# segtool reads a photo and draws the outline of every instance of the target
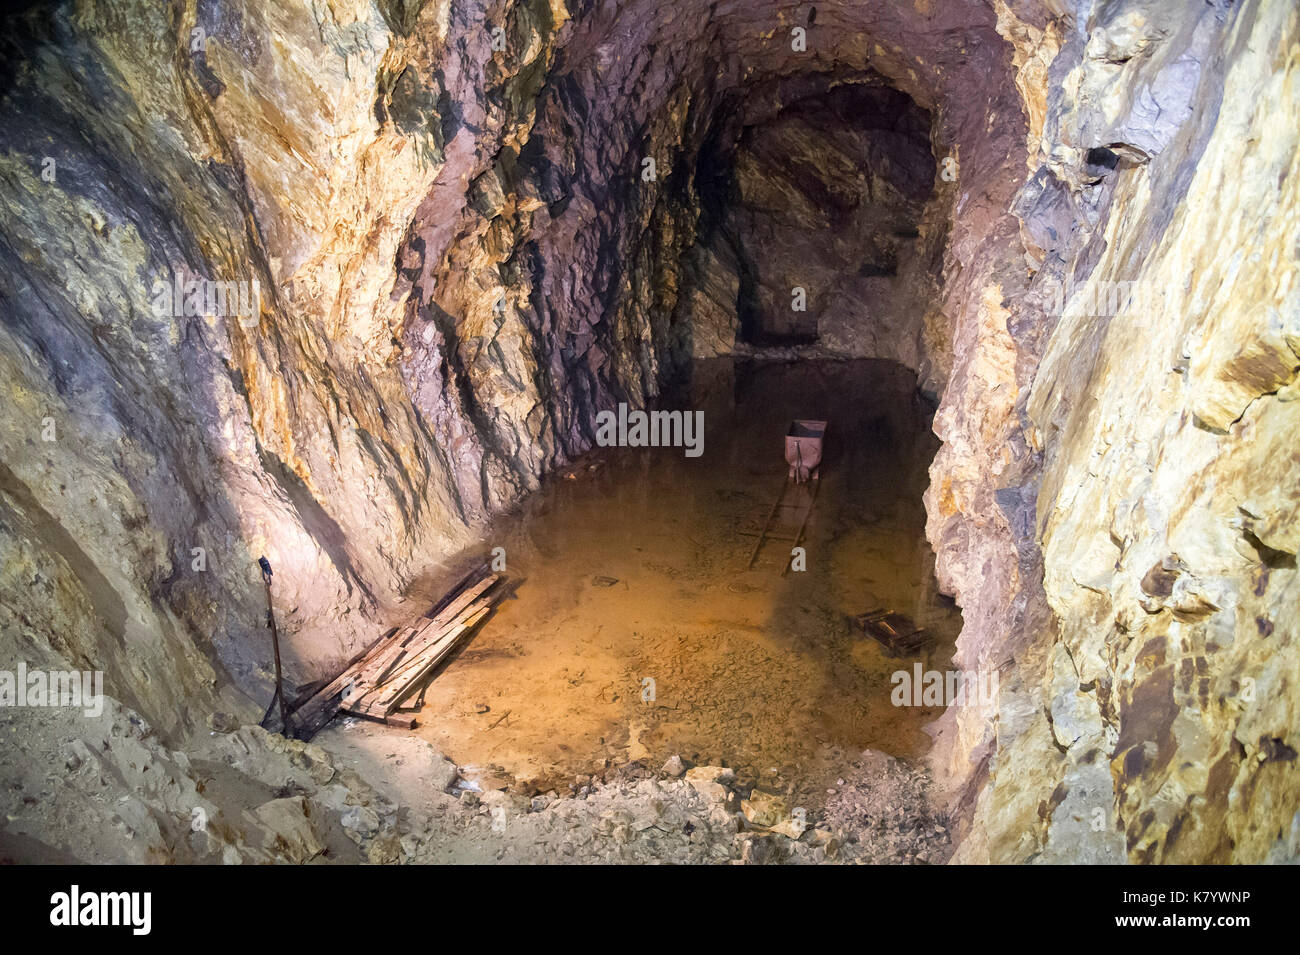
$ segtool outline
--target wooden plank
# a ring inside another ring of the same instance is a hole
[[[407,697],[418,688],[417,684],[421,675],[428,672],[431,664],[436,665],[454,646],[461,638],[479,622],[486,613],[484,608],[450,630],[439,641],[426,647],[424,651],[410,660],[394,673],[378,697],[379,702],[386,706]]]
[[[361,674],[361,678],[368,683],[378,685],[386,681],[394,665],[404,657],[409,657],[434,640],[461,619],[477,605],[481,603],[480,596],[493,587],[502,578],[497,574],[491,574],[460,595],[433,618],[420,618],[426,622],[416,628],[381,661],[377,659],[374,665]]]
[[[362,687],[359,680],[362,674],[370,671],[382,661],[390,661],[396,650],[420,631],[410,627],[399,629],[388,638],[376,641],[353,666],[347,669],[314,695],[290,716],[291,727],[297,735],[308,739],[330,721],[345,701],[341,699],[344,690],[353,687],[350,699],[356,697],[356,690]],[[444,618],[448,615],[458,616],[458,609],[475,599],[464,590],[468,586],[476,595],[481,594],[502,578],[494,573],[476,583],[473,578],[487,570],[487,564],[475,568],[458,586],[461,592],[446,596],[439,601],[440,610],[431,618],[419,618],[430,622],[420,630],[436,625],[440,617]]]
[[[342,689],[351,677],[353,682],[358,682],[366,678],[367,674],[397,653],[402,646],[428,625],[437,624],[446,617],[457,615],[460,608],[500,580],[500,575],[492,574],[467,591],[457,595],[450,603],[442,601],[446,608],[443,613],[432,618],[424,617],[418,619],[429,622],[421,626],[420,630],[411,627],[399,629],[392,640],[377,653],[367,655],[366,659],[361,661],[354,674],[344,673],[335,682],[338,686],[328,687],[317,696],[323,695],[332,689],[336,692]]]
[[[348,698],[356,699],[363,689],[377,684],[379,674],[389,668],[395,660],[402,659],[405,643],[414,636],[417,631],[414,627],[403,628],[398,637],[384,651],[365,663],[363,667],[358,669],[350,683],[351,691]]]
[[[403,672],[428,648],[446,638],[447,634],[477,612],[491,607],[494,601],[493,597],[483,597],[461,610],[455,618],[448,621],[445,626],[432,626],[425,628],[422,636],[409,638],[407,645],[396,649],[385,664],[384,660],[376,664],[376,671],[369,676],[359,678],[352,693],[342,702],[349,705],[357,705],[374,698],[374,693]]]
[[[372,685],[375,681],[376,674],[388,666],[395,658],[400,657],[404,645],[417,631],[412,627],[407,627],[400,630],[396,637],[382,653],[376,655],[355,671],[349,683],[353,689],[353,697],[357,687]]]
[[[302,726],[304,721],[312,718],[315,710],[321,705],[320,701],[331,693],[337,694],[346,684],[346,678],[351,671],[375,654],[381,652],[398,631],[395,631],[379,638],[365,649],[354,655],[338,674],[318,688],[300,695],[291,708],[289,714],[291,729]],[[270,732],[280,732],[282,727],[277,713],[260,724]]]
[[[422,630],[426,630],[430,627],[444,624],[460,617],[463,611],[473,603],[478,602],[479,598],[502,579],[501,574],[491,573],[465,590],[452,601],[446,604],[445,608],[436,613]]]
[[[431,656],[438,653],[459,639],[465,629],[477,622],[475,618],[491,608],[490,600],[482,600],[466,610],[465,614],[454,622],[435,639],[421,646],[417,653],[403,660],[387,674],[384,683],[367,685],[362,693],[352,698],[349,705],[353,709],[364,710],[387,694],[395,683],[404,683],[414,668],[418,667]]]
[[[340,712],[369,719],[406,730],[410,730],[416,728],[418,724],[416,715],[408,713],[393,713],[386,717],[381,716],[377,717],[366,713],[354,713],[346,709],[340,709]]]
[[[383,686],[379,694],[370,693],[368,698],[347,706],[346,711],[359,715],[381,718],[386,717],[419,689],[422,681],[430,675],[461,639],[477,625],[491,608],[485,607],[475,612],[468,620],[454,628],[439,642],[428,647],[422,654],[410,661]]]
[[[452,601],[456,597],[475,582],[487,574],[490,569],[490,561],[484,559],[474,566],[452,587],[445,594],[431,609],[428,617],[437,618]]]
[[[426,648],[424,652],[414,657],[397,672],[383,688],[379,696],[380,702],[386,705],[392,701],[410,695],[405,692],[408,688],[413,692],[418,688],[413,685],[422,673],[427,672],[430,663],[435,663],[442,659],[466,632],[478,621],[472,617],[469,621],[454,628],[446,634],[442,640]]]

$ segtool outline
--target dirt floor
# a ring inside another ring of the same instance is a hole
[[[462,774],[486,791],[509,785],[525,792],[570,791],[584,777],[634,761],[656,769],[675,754],[693,764],[733,766],[739,783],[785,793],[796,804],[820,811],[854,756],[869,748],[903,758],[921,756],[929,742],[921,727],[939,714],[933,709],[890,705],[891,673],[913,662],[888,657],[877,643],[848,627],[847,617],[881,606],[902,611],[933,632],[932,659],[942,667],[960,628],[960,613],[935,591],[921,498],[937,441],[930,431],[930,408],[916,394],[913,374],[895,363],[872,361],[756,365],[724,361],[697,363],[690,385],[662,406],[705,410],[704,454],[690,459],[678,448],[613,448],[596,451],[533,497],[523,511],[499,522],[485,543],[504,548],[513,594],[443,670],[427,692],[417,733],[460,764]],[[740,532],[761,526],[784,481],[783,434],[795,416],[830,421],[819,491],[806,538],[807,570],[780,575],[791,544],[766,544],[752,570],[745,570],[755,539]]]

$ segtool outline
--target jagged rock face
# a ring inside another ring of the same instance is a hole
[[[920,361],[922,321],[926,307],[936,296],[944,233],[938,228],[923,238],[919,229],[936,175],[936,162],[930,151],[930,117],[898,90],[863,82],[796,99],[771,117],[728,114],[741,132],[733,136],[730,172],[699,188],[706,218],[695,244],[707,252],[690,282],[731,292],[729,301],[710,298],[714,311],[730,318],[716,338],[754,345],[820,344],[822,353],[859,357],[889,357],[915,368]],[[729,161],[725,156],[701,156],[701,166],[713,170]],[[693,334],[709,313],[691,316]],[[719,130],[709,138],[722,153]]]
[[[1030,441],[1043,459],[1036,503],[1023,501],[1027,531],[1041,540],[1044,594],[1052,615],[1037,632],[997,642],[998,652],[1015,658],[1014,679],[1006,683],[973,832],[959,858],[1176,862],[1242,862],[1294,858],[1300,846],[1300,799],[1295,751],[1300,654],[1296,642],[1297,415],[1294,388],[1300,365],[1300,300],[1297,296],[1297,81],[1300,14],[1289,3],[1203,4],[1172,13],[1166,4],[1104,3],[1072,25],[1052,72],[1043,144],[1044,166],[1019,199],[1035,278],[1026,295],[1050,332],[1025,405]]]
[[[590,444],[592,411],[625,397],[636,403],[657,392],[659,381],[691,353],[716,354],[728,347],[735,321],[718,303],[730,297],[731,280],[711,265],[729,265],[704,241],[697,169],[731,139],[717,133],[718,117],[736,114],[760,120],[778,113],[783,97],[799,98],[872,75],[883,76],[938,116],[930,137],[945,154],[959,142],[973,154],[963,169],[980,188],[974,207],[991,208],[1014,188],[1002,175],[1018,147],[1018,131],[984,124],[986,107],[1018,123],[1019,110],[1012,85],[976,84],[976,78],[999,73],[1006,52],[997,39],[991,12],[977,5],[950,10],[942,18],[954,32],[935,31],[940,18],[927,12],[832,4],[819,7],[813,23],[778,4],[715,4],[702,31],[699,13],[687,5],[589,4],[575,18],[541,96],[527,142],[517,154],[508,145],[481,181],[487,201],[467,207],[459,239],[438,258],[440,234],[418,235],[425,275],[417,283],[427,308],[416,307],[406,340],[421,363],[424,338],[437,351],[449,328],[485,362],[496,347],[522,359],[493,393],[494,429],[539,434],[532,442],[511,438],[497,445],[536,447],[570,454]],[[916,360],[936,384],[949,360],[947,325],[933,305],[923,324],[933,343]],[[934,203],[948,209],[957,191],[951,182]],[[808,49],[795,50],[794,29],[809,31]],[[499,208],[490,198],[499,193],[517,201]]]
[[[936,726],[935,770],[964,816],[958,859],[1253,860],[1296,850],[1296,402],[1296,128],[1296,13],[1285,0],[1196,4],[1174,14],[1150,0],[973,0],[939,3],[591,0],[313,2],[73,0],[37,10],[7,35],[0,103],[0,364],[7,408],[0,420],[1,660],[106,670],[107,691],[177,745],[217,708],[251,719],[270,692],[258,555],[270,557],[291,680],[306,680],[393,620],[405,585],[474,542],[478,528],[592,443],[597,410],[649,399],[693,357],[743,352],[771,339],[818,340],[783,354],[886,356],[913,367],[941,401],[927,510],[941,586],[964,607],[957,666],[1002,673],[998,717],[955,709]],[[1096,311],[1117,280],[1160,289],[1162,304]],[[808,289],[809,312],[789,312],[791,285]]]

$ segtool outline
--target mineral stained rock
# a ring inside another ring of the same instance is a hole
[[[392,829],[383,798],[357,780],[333,783],[311,750],[225,731],[257,719],[272,684],[258,556],[270,559],[290,682],[307,683],[399,618],[411,580],[446,567],[486,523],[591,446],[600,409],[643,404],[693,358],[733,354],[894,358],[914,368],[940,407],[927,507],[940,584],[965,613],[954,666],[1001,674],[996,715],[955,707],[935,726],[931,771],[954,816],[957,861],[1256,862],[1300,853],[1298,589],[1300,258],[1300,12],[1287,0],[1166,4],[1151,0],[968,0],[798,5],[778,0],[500,0],[66,1],[35,6],[7,29],[0,72],[0,664],[105,671],[104,733],[46,714],[3,712],[0,725],[24,744],[5,750],[5,839],[13,854],[90,860],[314,858],[353,851],[373,861],[440,857],[437,848]],[[302,770],[298,789],[280,795],[244,757],[269,750]],[[194,808],[224,820],[177,849]],[[161,770],[138,788],[123,768],[135,751]],[[131,786],[141,808],[104,815],[105,798]],[[80,766],[41,803],[49,765]],[[196,783],[211,776],[226,788],[206,802]],[[80,818],[85,840],[58,835]]]
[[[1028,251],[1041,260],[1026,297],[1043,302],[1031,381],[1020,371],[1016,411],[1038,472],[1036,492],[1010,497],[1038,543],[1043,593],[1021,586],[1023,632],[979,636],[968,620],[961,653],[1013,668],[992,734],[962,713],[948,727],[955,757],[977,739],[988,758],[958,860],[1249,862],[1296,857],[1300,794],[1294,755],[1300,651],[1297,646],[1296,503],[1300,498],[1295,383],[1300,367],[1300,295],[1297,280],[1300,140],[1294,121],[1300,106],[1300,12],[1289,3],[1210,4],[1171,11],[1165,4],[1109,3],[1069,25],[1049,75],[1040,170],[1023,192],[1054,190],[1059,200],[1019,202],[1026,234],[1056,233],[1056,245]],[[959,590],[981,573],[971,556],[946,562]],[[940,414],[986,426],[990,419],[966,419],[950,386]],[[946,446],[931,472],[939,483],[952,471]],[[1011,332],[1034,321],[1019,313],[1006,319]]]

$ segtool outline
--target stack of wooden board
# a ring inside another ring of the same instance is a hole
[[[502,576],[480,567],[470,574],[427,615],[381,639],[351,660],[339,675],[314,687],[294,702],[289,713],[289,732],[300,739],[310,739],[340,711],[407,727],[415,726],[414,717],[397,711],[427,685],[438,665],[486,616],[497,599]],[[283,730],[277,713],[268,713],[262,725],[272,732]]]
[[[882,609],[878,609],[852,617],[853,624],[858,628],[881,643],[892,656],[899,656],[915,654],[922,649],[927,641],[927,635],[924,628],[916,627],[911,619],[902,614]]]

